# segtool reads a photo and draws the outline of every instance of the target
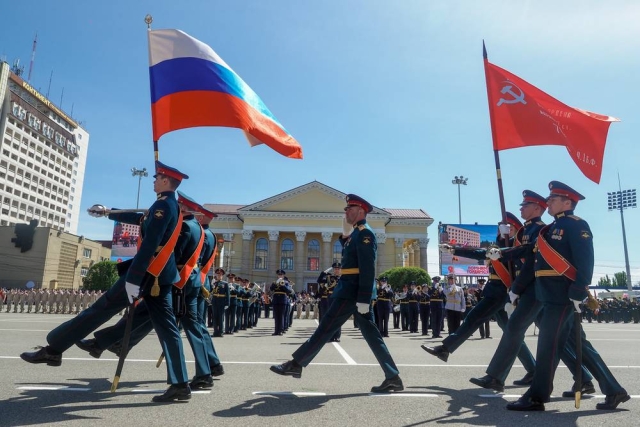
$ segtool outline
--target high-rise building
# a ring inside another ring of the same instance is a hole
[[[2,62],[0,68],[0,225],[12,225],[37,220],[39,226],[52,228],[76,234],[79,220],[80,207],[89,141],[89,134],[74,120],[10,69],[9,64]]]

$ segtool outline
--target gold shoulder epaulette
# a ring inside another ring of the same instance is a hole
[[[167,196],[163,196],[161,197],[160,197],[156,200],[163,200],[167,199]]]
[[[358,226],[358,230],[361,231],[367,228],[365,226],[361,224],[361,225]]]
[[[575,215],[569,215],[568,217],[573,219],[576,220],[581,220],[581,218]]]

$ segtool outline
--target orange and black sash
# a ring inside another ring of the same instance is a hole
[[[182,289],[186,283],[191,273],[195,267],[204,243],[205,238],[204,231],[200,225],[201,235],[197,247],[190,257],[184,265],[180,270],[180,280],[174,284],[178,289]]]
[[[511,276],[509,272],[505,266],[498,260],[491,260],[491,265],[497,275],[503,283],[505,287],[510,288],[512,283]]]
[[[210,270],[215,260],[215,258],[217,254],[218,248],[216,243],[216,246],[213,251],[211,257],[206,262],[202,268],[200,275],[201,283],[204,285],[208,271]]]
[[[550,267],[560,275],[564,276],[573,281],[576,280],[577,271],[575,267],[554,249],[549,244],[544,237],[544,233],[549,229],[550,225],[547,225],[541,229],[538,236],[537,243],[538,249],[541,255]]]
[[[179,237],[183,218],[182,212],[180,211],[176,225],[169,239],[156,256],[153,257],[147,269],[148,273],[157,278],[164,268],[174,250],[174,249]]]

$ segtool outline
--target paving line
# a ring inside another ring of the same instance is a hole
[[[281,396],[294,396],[298,397],[311,396],[326,396],[326,393],[320,392],[296,392],[288,391],[290,392],[274,391],[255,391],[251,393],[254,395]]]
[[[80,387],[58,386],[21,386],[15,388],[18,390],[27,390],[29,391],[38,390],[65,391],[90,391],[91,388]]]

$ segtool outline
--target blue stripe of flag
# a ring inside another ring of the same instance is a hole
[[[164,61],[150,67],[151,97],[152,104],[165,96],[174,93],[186,91],[213,91],[222,92],[241,99],[249,105],[271,119],[282,128],[285,129],[276,119],[259,97],[239,76],[230,70],[218,64],[204,59],[191,57],[184,57]]]

